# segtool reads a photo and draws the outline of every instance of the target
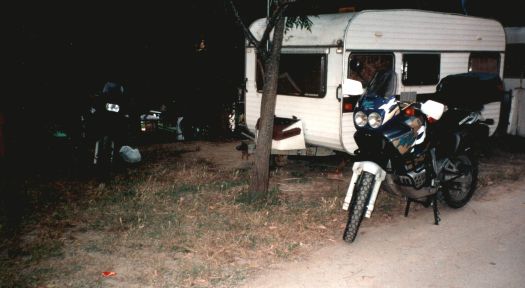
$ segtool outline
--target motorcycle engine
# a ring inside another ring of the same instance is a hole
[[[437,192],[437,188],[431,186],[416,188],[408,183],[402,181],[412,181],[408,179],[413,177],[410,176],[399,176],[388,174],[383,182],[382,188],[386,191],[394,194],[399,196],[406,197],[413,199],[420,199],[434,194]],[[415,177],[420,179],[422,178],[426,178],[426,173],[424,169]]]

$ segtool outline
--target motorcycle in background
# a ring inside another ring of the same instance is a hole
[[[81,120],[83,127],[83,138],[87,139],[88,145],[92,147],[92,162],[98,175],[107,180],[111,175],[113,166],[121,159],[129,163],[138,163],[141,159],[140,151],[129,146],[136,129],[140,125],[140,121],[134,115],[131,101],[124,93],[124,87],[117,83],[111,82],[107,82],[104,87],[101,94],[93,97],[92,101],[88,108],[88,111],[81,116]]]
[[[407,217],[411,202],[421,203],[426,207],[433,206],[435,225],[439,223],[438,199],[443,199],[447,205],[453,208],[460,208],[470,200],[476,188],[478,173],[478,150],[476,144],[488,136],[488,121],[484,121],[479,111],[473,109],[450,107],[432,100],[421,102],[416,101],[413,94],[409,102],[405,99],[397,100],[395,96],[397,77],[394,71],[377,72],[364,93],[360,82],[348,79],[343,86],[343,94],[352,95],[362,95],[358,102],[354,111],[355,139],[359,149],[355,151],[356,158],[352,168],[353,173],[343,206],[343,210],[348,210],[348,219],[343,238],[346,242],[354,242],[363,217],[370,217],[381,185],[386,190],[407,198],[405,213]]]

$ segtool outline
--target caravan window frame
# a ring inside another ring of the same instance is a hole
[[[490,73],[499,74],[500,68],[501,56],[499,52],[494,52],[480,51],[478,52],[471,52],[469,56],[468,69],[467,71],[472,72],[485,72]],[[485,58],[484,60],[496,59],[495,69],[488,71],[486,70],[488,69],[473,69],[473,58],[475,57],[481,59],[481,58]]]
[[[290,90],[280,90],[284,86],[277,86],[277,94],[279,95],[314,98],[322,98],[326,97],[327,92],[328,60],[329,48],[318,48],[314,49],[308,48],[285,48],[283,47],[280,58],[279,69],[281,72],[283,63],[286,65],[288,60],[288,55],[319,56],[319,58],[311,61],[313,65],[315,60],[320,60],[319,66],[317,66],[317,70],[314,68],[306,68],[302,67],[294,72],[300,73],[304,73],[308,71],[318,71],[318,85],[316,88],[320,89],[316,93],[312,91],[296,92],[294,93]],[[257,92],[262,93],[263,83],[263,70],[261,67],[262,63],[258,54],[256,57],[256,86]],[[297,79],[293,79],[293,75],[286,74],[288,75],[281,78],[282,79],[287,78],[291,88],[297,87],[300,88]],[[305,82],[310,83],[314,82],[316,77],[312,77],[302,81],[304,86]],[[303,60],[304,61],[295,61],[303,64],[308,62]],[[291,68],[296,68],[292,63]],[[287,67],[287,72],[291,70]],[[303,76],[301,79],[305,79]]]
[[[365,87],[368,83],[373,77],[376,71],[376,69],[375,69],[367,74],[371,74],[369,75],[369,79],[363,79],[358,76],[360,75],[355,75],[359,77],[353,77],[352,74],[352,70],[350,67],[350,62],[354,56],[390,56],[391,58],[391,67],[390,67],[393,71],[395,68],[395,64],[396,58],[394,53],[390,51],[352,51],[349,55],[347,61],[347,65],[346,69],[347,69],[346,75],[347,79],[351,79],[361,81]],[[365,65],[367,64],[362,64]]]
[[[441,53],[432,53],[410,52],[402,54],[401,81],[404,86],[425,86],[434,85],[438,84],[440,80],[441,70]],[[416,73],[408,74],[409,68],[415,66],[409,66],[409,60],[417,63],[417,68]],[[432,58],[438,58],[436,59],[430,59]],[[427,61],[424,63],[420,62]],[[431,65],[435,65],[434,67]],[[417,76],[410,76],[415,75]]]

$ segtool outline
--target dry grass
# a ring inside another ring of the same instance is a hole
[[[249,180],[247,169],[221,169],[206,159],[189,155],[200,150],[195,147],[189,150],[174,144],[147,148],[143,153],[147,161],[142,166],[121,171],[111,184],[102,185],[95,181],[77,182],[60,181],[36,184],[32,192],[39,199],[45,194],[62,194],[65,200],[56,202],[53,208],[40,210],[38,217],[26,224],[19,237],[9,243],[3,242],[1,261],[1,287],[232,287],[251,273],[274,262],[295,257],[323,242],[339,237],[340,227],[344,220],[340,210],[341,199],[345,185],[339,185],[340,189],[332,190],[324,185],[325,194],[301,195],[290,192],[276,194],[277,200],[271,205],[254,205],[242,201]],[[286,171],[281,170],[273,173],[272,191],[278,191],[281,182],[286,182],[289,189],[298,189],[318,180],[310,180],[307,174],[300,176],[298,181],[290,181]],[[118,275],[106,278],[100,274],[104,271],[114,271]]]
[[[234,287],[245,278],[275,262],[299,258],[320,245],[340,240],[347,214],[340,208],[348,184],[350,169],[345,169],[344,181],[327,180],[325,172],[333,169],[337,163],[323,164],[319,162],[299,160],[290,161],[288,166],[272,172],[271,186],[276,198],[271,204],[255,205],[243,201],[248,183],[248,169],[236,167],[233,157],[240,157],[234,149],[236,142],[219,149],[212,144],[174,143],[147,147],[142,150],[145,161],[139,166],[122,170],[110,184],[102,185],[95,181],[55,181],[43,183],[31,183],[27,193],[37,200],[31,203],[53,203],[40,206],[15,237],[2,241],[0,249],[0,287]],[[403,200],[381,192],[371,223],[389,221],[395,215],[402,215]],[[115,271],[116,276],[102,277],[102,271]],[[489,175],[482,173],[481,183],[487,184]],[[227,164],[217,162],[219,156],[228,158]],[[222,155],[208,155],[218,149]],[[230,159],[224,155],[232,148]],[[493,164],[489,162],[482,162],[482,167]],[[50,197],[58,201],[42,201]],[[512,177],[523,172],[516,170]]]

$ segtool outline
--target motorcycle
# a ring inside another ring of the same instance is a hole
[[[139,151],[128,146],[136,126],[140,125],[133,115],[130,101],[124,94],[124,90],[122,86],[116,83],[108,82],[105,86],[101,95],[96,95],[89,106],[87,113],[81,116],[81,122],[83,126],[83,136],[92,148],[92,162],[98,175],[105,179],[109,178],[118,159],[122,159],[127,162],[134,163],[140,161],[140,155]]]
[[[343,94],[352,95],[361,95],[354,110],[355,140],[359,148],[355,152],[355,161],[352,168],[353,173],[343,206],[343,210],[348,210],[348,219],[342,239],[350,243],[355,240],[363,217],[370,217],[381,186],[387,191],[405,197],[406,201],[405,216],[409,214],[410,204],[414,202],[433,207],[435,225],[440,223],[438,200],[443,200],[449,207],[460,208],[469,202],[476,188],[478,173],[478,151],[476,143],[488,135],[488,123],[476,109],[470,109],[451,107],[437,101],[429,100],[422,102],[415,101],[415,94],[410,93],[408,98],[397,100],[395,94],[397,79],[395,71],[388,70],[376,73],[365,91],[360,82],[349,79],[343,86]]]

